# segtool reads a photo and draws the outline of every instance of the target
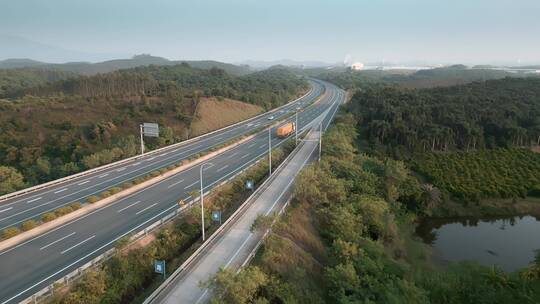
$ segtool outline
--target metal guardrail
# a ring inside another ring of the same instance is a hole
[[[308,95],[314,90],[312,86],[307,93],[288,103],[281,106],[248,119],[233,124],[187,140],[154,150],[148,152],[143,155],[138,155],[88,170],[58,179],[7,194],[0,196],[0,203],[5,200],[21,196],[50,186],[55,185],[81,177],[89,175],[96,172],[118,166],[130,161],[165,151],[165,150],[174,148],[191,143],[193,141],[199,140],[212,135],[218,132],[221,132],[239,125],[259,118],[265,115],[278,111],[284,107],[294,103]],[[325,94],[326,89],[323,85],[323,90],[320,95]]]

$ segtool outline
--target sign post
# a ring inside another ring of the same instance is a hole
[[[252,180],[247,180],[249,181],[246,181],[245,185],[246,189],[253,190],[254,188],[254,184]]]
[[[221,224],[221,211],[219,210],[215,211],[212,211],[212,220],[216,222],[219,222],[220,226]]]
[[[155,260],[154,263],[154,268],[155,272],[163,275],[163,279],[165,280],[166,276],[166,264],[164,260]]]
[[[141,154],[144,154],[144,141],[143,137],[145,136],[152,137],[159,137],[159,125],[156,123],[142,123],[144,124],[140,124],[140,134],[141,150]]]

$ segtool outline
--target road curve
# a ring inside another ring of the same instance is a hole
[[[176,208],[176,203],[180,198],[187,199],[190,191],[197,189],[199,178],[199,167],[197,166],[167,178],[162,181],[95,211],[9,249],[0,252],[0,303],[17,303],[92,260],[96,257],[113,247],[117,240],[135,231],[140,231]],[[266,132],[258,134],[252,139],[226,152],[216,156],[210,160],[214,165],[205,170],[205,190],[210,190],[216,185],[239,172],[266,155],[268,138]],[[326,110],[336,112],[340,101],[344,98],[344,92],[331,84],[319,82],[327,90],[320,102],[299,113],[299,126],[304,129],[313,124],[313,120]],[[272,137],[272,147],[280,145],[285,140]],[[247,125],[243,125],[243,129],[249,129]],[[267,121],[266,116],[262,120]]]

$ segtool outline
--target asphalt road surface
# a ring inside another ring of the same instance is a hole
[[[189,192],[199,189],[199,165],[174,175],[124,198],[11,248],[0,252],[0,303],[16,303],[26,298],[93,259],[114,246],[117,240],[134,232],[140,231],[176,208],[179,199],[189,200]],[[213,165],[206,165],[204,173],[204,187],[206,191],[242,170],[263,157],[267,156],[268,146],[268,133],[263,131],[250,140],[209,160]],[[344,98],[344,92],[330,83],[317,82],[327,89],[320,102],[307,108],[299,114],[299,125],[302,130],[313,126],[315,118],[325,111],[335,113]],[[272,147],[278,146],[285,141],[272,135]],[[90,183],[83,185],[89,187],[100,180],[99,175],[93,177]],[[263,117],[253,123],[268,124],[268,117]],[[248,131],[254,128],[247,123],[239,127]],[[160,153],[160,158],[167,158],[173,151]],[[330,124],[330,115],[327,115],[324,124]]]
[[[96,195],[112,187],[145,175],[153,171],[181,161],[201,152],[207,151],[211,148],[248,133],[260,127],[268,126],[272,121],[267,118],[272,115],[277,119],[294,111],[298,107],[305,108],[325,91],[325,86],[322,82],[314,80],[310,82],[312,89],[307,95],[288,105],[275,113],[270,113],[258,118],[246,121],[238,125],[200,138],[182,145],[177,145],[164,149],[160,153],[144,155],[134,160],[106,168],[97,172],[35,191],[27,194],[0,202],[0,230],[16,225],[31,219],[39,219],[43,214],[77,201],[84,201],[89,195]]]

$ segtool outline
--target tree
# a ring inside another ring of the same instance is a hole
[[[268,276],[257,267],[250,266],[236,275],[234,271],[227,269],[220,269],[216,275],[205,284],[213,291],[214,297],[211,302],[212,303],[246,304],[251,303],[257,299],[259,290],[269,282]]]
[[[25,185],[22,174],[19,173],[15,168],[6,166],[0,166],[0,194],[4,194],[16,191],[24,187]]]

